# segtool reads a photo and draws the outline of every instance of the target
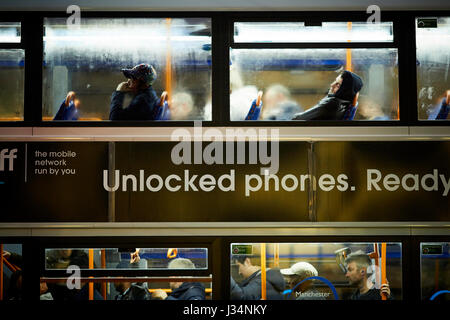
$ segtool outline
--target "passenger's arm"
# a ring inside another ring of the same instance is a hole
[[[111,98],[110,111],[109,119],[112,120],[124,120],[128,119],[126,117],[128,113],[123,107],[123,103],[125,95],[126,92],[130,91],[129,84],[128,80],[127,82],[122,82],[117,86],[116,91],[114,91]]]
[[[23,262],[23,258],[21,255],[14,253],[9,252],[4,250],[2,254],[3,254],[3,257],[9,261],[11,263],[19,267],[20,268],[22,268]]]
[[[229,297],[233,300],[259,300],[260,298],[260,294],[261,290],[260,281],[255,280],[250,282],[247,286],[243,287],[241,287],[236,283],[232,277],[230,277],[230,287],[231,297]]]
[[[388,280],[386,284],[382,284],[380,288],[380,294],[386,296],[388,300],[393,300],[393,298],[391,294],[390,286]]]
[[[327,112],[326,107],[323,105],[319,103],[319,104],[301,113],[299,113],[295,114],[292,120],[313,120],[322,118]]]
[[[113,92],[111,99],[110,110],[109,120],[123,120],[124,116],[125,113],[123,107],[123,103],[125,94],[126,93],[118,91]]]

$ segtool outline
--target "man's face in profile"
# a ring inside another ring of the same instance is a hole
[[[244,262],[245,263],[241,263],[238,261],[236,261],[236,263],[238,266],[239,274],[243,276],[244,278],[248,278],[251,274],[251,273],[249,270],[249,266],[251,266],[251,264],[247,258]]]
[[[362,274],[360,269],[359,271],[356,265],[356,262],[349,262],[347,266],[347,271],[345,275],[351,285],[357,284],[361,281],[362,277]]]
[[[334,94],[338,91],[342,84],[343,80],[343,78],[339,75],[336,79],[330,86],[329,92],[330,94]]]

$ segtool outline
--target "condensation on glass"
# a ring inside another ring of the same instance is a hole
[[[362,22],[322,22],[321,24],[313,26],[307,25],[303,22],[234,22],[234,42],[239,43],[268,43],[272,42],[281,43],[309,43],[332,42],[393,42],[393,22],[370,23]]]
[[[24,118],[24,75],[25,53],[23,49],[0,49],[0,121],[22,121]]]
[[[20,43],[21,41],[21,23],[19,22],[0,22],[0,43]]]
[[[230,117],[232,121],[244,120],[252,103],[259,91],[263,92],[262,100],[263,106],[259,120],[291,120],[294,114],[305,111],[314,106],[327,95],[331,85],[342,71],[347,70],[354,72],[361,77],[364,84],[359,96],[357,109],[354,120],[399,120],[398,57],[397,49],[391,48],[377,48],[373,49],[231,49],[230,84]]]
[[[439,116],[443,103],[448,95],[450,96],[450,77],[449,73],[450,69],[450,17],[440,17],[436,18],[416,18],[416,28],[417,82],[418,116],[419,120],[433,120],[440,119],[445,120],[445,117]]]
[[[249,279],[255,271],[261,272],[265,261],[267,285],[266,290],[267,297],[276,297],[275,291],[285,300],[347,300],[354,299],[358,286],[357,281],[365,281],[368,289],[379,289],[382,283],[382,275],[384,271],[390,288],[392,300],[402,300],[402,243],[385,243],[385,252],[382,243],[367,243],[235,243],[231,244],[231,259],[230,273],[237,285],[245,287],[245,279]],[[368,261],[365,266],[366,278],[356,279],[348,273],[350,262],[346,259],[351,255],[349,254],[367,256]],[[239,297],[239,288],[235,291],[231,290],[231,299]],[[253,298],[262,296],[253,291]],[[382,257],[384,251],[386,264],[384,266]],[[280,273],[285,283],[280,283]],[[249,264],[255,268],[249,269]],[[374,295],[378,297],[378,292]],[[266,254],[262,255],[263,250]]]
[[[157,80],[152,84],[158,97],[167,90],[172,120],[211,120],[211,21],[207,18],[189,18],[183,19],[173,18],[112,18],[105,19],[83,18],[79,28],[66,26],[66,19],[52,18],[45,18],[43,90],[43,120],[52,120],[69,91],[74,91],[79,99],[79,120],[92,121],[109,120],[111,93],[116,90],[118,84],[127,80],[121,72],[122,68],[130,68],[138,64],[145,63],[153,65],[157,74]],[[124,102],[125,108],[131,100],[127,95]]]
[[[420,243],[421,283],[421,296],[422,300],[445,301],[450,301],[450,242],[432,242],[428,243]]]
[[[70,248],[58,249],[45,249],[46,270],[63,269],[67,269],[70,265],[74,264],[83,269],[144,269],[159,270],[174,269],[183,270],[204,269],[208,269],[208,252],[207,248],[107,248],[103,249],[99,248],[92,249],[82,248]],[[189,259],[193,264],[180,264],[171,262],[178,258]],[[92,258],[93,264],[89,267],[89,258]]]

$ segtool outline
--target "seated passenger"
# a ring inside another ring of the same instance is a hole
[[[109,120],[155,120],[157,108],[160,100],[152,87],[152,85],[156,78],[156,72],[152,65],[145,64],[140,64],[130,69],[122,69],[123,73],[128,80],[127,82],[123,82],[118,85],[116,91],[112,93]],[[126,92],[132,94],[132,99],[127,107],[123,107]]]
[[[236,300],[259,300],[262,298],[261,285],[261,267],[253,264],[251,259],[247,256],[243,255],[233,255],[232,262],[238,264],[239,272],[244,278],[243,282],[237,284],[234,279],[230,276],[230,285],[231,299]],[[284,279],[278,269],[267,269],[266,276],[266,296],[267,300],[282,300],[282,293],[285,287]]]
[[[306,262],[298,262],[293,265],[289,268],[280,270],[281,274],[288,277],[288,281],[290,288],[294,292],[291,292],[291,298],[298,300],[325,300],[325,299],[322,293],[313,288],[313,280],[308,280],[302,283],[301,282],[306,279],[312,277],[317,277],[318,273],[315,267],[310,264]]]
[[[281,84],[274,84],[269,87],[266,91],[263,97],[263,101],[264,107],[262,114],[262,120],[290,120],[295,114],[304,111],[296,102],[292,100],[289,90]]]
[[[443,98],[439,107],[439,109],[434,112],[431,113],[428,119],[429,120],[446,120],[449,112],[450,110],[450,90],[447,90],[446,95],[447,96]]]
[[[394,298],[391,295],[390,289],[388,284],[382,284],[380,289],[376,289],[368,280],[368,270],[372,263],[370,257],[362,251],[357,251],[357,252],[350,254],[345,260],[346,267],[347,271],[345,275],[349,281],[350,285],[356,285],[357,289],[350,298],[353,300],[382,300],[382,294],[385,294],[388,300],[392,300]]]
[[[58,111],[53,119],[54,120],[60,120],[77,121],[79,118],[79,110],[80,102],[77,98],[76,100],[76,96],[75,92],[71,91],[67,94],[67,95],[65,99],[62,103]]]
[[[317,105],[301,113],[297,114],[293,117],[293,120],[342,120],[353,119],[348,115],[354,113],[356,106],[352,105],[355,98],[363,86],[362,79],[357,75],[349,71],[343,71],[330,86],[330,88],[327,96],[320,101]]]
[[[158,300],[205,300],[205,289],[204,285],[198,282],[170,282],[169,284],[172,291],[170,295],[167,295],[167,293],[161,289],[155,290],[152,294],[152,298]],[[168,269],[195,269],[195,265],[191,260],[184,258],[177,258],[169,262]]]

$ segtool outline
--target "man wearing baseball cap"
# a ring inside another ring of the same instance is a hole
[[[286,276],[290,289],[293,291],[290,296],[292,299],[301,300],[325,300],[325,297],[330,294],[320,292],[314,289],[312,285],[313,280],[308,280],[304,282],[301,281],[311,277],[317,277],[318,275],[316,268],[307,262],[299,262],[294,264],[290,268],[282,269],[280,271],[282,275]]]
[[[123,74],[128,80],[128,81],[120,83],[117,88],[112,94],[109,119],[112,120],[154,120],[159,103],[159,99],[152,87],[157,75],[154,67],[148,64],[140,64],[130,69],[122,69]],[[132,99],[128,106],[124,107],[124,98],[127,93],[132,94]]]

